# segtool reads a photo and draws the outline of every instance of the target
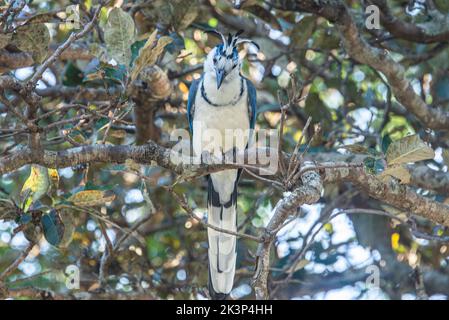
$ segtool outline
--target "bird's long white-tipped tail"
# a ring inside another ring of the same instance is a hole
[[[209,247],[208,251],[209,261],[209,289],[212,299],[225,299],[232,289],[234,280],[237,254],[236,251],[236,244],[237,240],[235,236],[208,228],[208,235]],[[210,176],[208,182],[208,223],[214,226],[224,229],[233,231],[237,231],[237,212],[236,208],[237,188],[237,170],[228,170]]]

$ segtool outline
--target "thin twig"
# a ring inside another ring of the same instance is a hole
[[[245,173],[246,172],[257,179],[264,181],[268,183],[273,184],[283,189],[283,184],[278,181],[277,181],[262,177],[263,176],[258,175],[246,168],[244,168]]]
[[[298,157],[298,153],[300,145],[302,144],[306,133],[309,127],[312,120],[312,119],[313,118],[309,117],[304,127],[303,128],[301,136],[298,140],[293,153],[292,154],[289,164],[288,172],[287,181],[290,181],[292,177],[298,169],[301,163],[301,159],[299,158]],[[311,141],[312,139],[308,140]]]
[[[288,107],[283,106],[280,99],[279,92],[278,94],[278,98],[279,102],[281,105],[280,109],[281,111],[280,128],[279,135],[278,150],[277,155],[278,153],[279,168],[282,176],[285,176],[286,171],[285,166],[283,160],[282,148],[284,131],[285,122],[286,114],[286,110],[284,110]]]
[[[30,242],[30,243],[26,249],[21,253],[17,259],[0,274],[0,283],[4,283],[4,280],[15,271],[18,267],[27,257],[33,248],[35,244],[34,242]]]
[[[210,228],[216,231],[236,236],[237,237],[244,238],[258,242],[262,242],[263,240],[259,237],[242,233],[236,232],[229,230],[220,228],[210,224],[204,221],[196,215],[187,203],[185,197],[182,197],[177,194],[172,188],[168,187],[167,190],[172,194],[179,204],[186,212],[190,217],[197,221],[204,226],[208,228]]]

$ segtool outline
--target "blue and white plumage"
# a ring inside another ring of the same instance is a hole
[[[232,149],[243,150],[247,147],[250,136],[250,129],[254,129],[256,116],[256,91],[252,83],[240,74],[241,64],[238,54],[237,47],[240,43],[249,42],[256,44],[250,40],[238,38],[241,32],[231,35],[227,39],[220,33],[212,31],[221,37],[223,43],[211,50],[207,56],[204,66],[204,71],[200,79],[194,81],[190,88],[187,107],[189,124],[193,137],[195,150],[205,151],[215,156],[220,156]],[[210,296],[215,299],[225,299],[232,289],[234,279],[237,255],[236,250],[236,236],[224,233],[208,228],[209,284]],[[237,231],[237,213],[236,209],[237,195],[237,185],[242,170],[231,169],[210,174],[208,178],[208,223],[226,230]],[[207,130],[220,134],[219,139],[204,140],[196,139],[200,135],[204,135]],[[238,138],[234,139],[235,134]]]

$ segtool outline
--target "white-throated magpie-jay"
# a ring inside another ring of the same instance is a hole
[[[238,46],[242,43],[249,42],[259,48],[253,41],[240,38],[241,31],[227,37],[214,30],[210,32],[221,37],[222,43],[211,50],[208,54],[204,64],[203,75],[197,80],[193,81],[190,88],[187,107],[189,124],[192,135],[194,149],[200,147],[202,152],[206,151],[216,156],[218,151],[222,154],[232,150],[243,150],[247,148],[248,142],[251,137],[250,129],[254,129],[256,116],[256,90],[252,83],[241,75],[241,62],[238,52]],[[208,228],[209,284],[209,291],[212,299],[225,299],[232,289],[233,285],[236,263],[236,237],[232,235]],[[208,176],[208,223],[220,228],[233,231],[237,231],[237,185],[242,170],[230,169],[213,173]],[[198,139],[199,135],[209,134],[215,137],[211,139]]]

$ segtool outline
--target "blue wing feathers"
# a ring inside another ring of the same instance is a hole
[[[198,88],[201,81],[202,77],[200,79],[194,80],[192,82],[189,91],[187,106],[187,115],[189,123],[189,127],[192,134],[193,126],[193,119],[195,108],[195,100]]]
[[[247,86],[248,92],[249,110],[250,128],[253,129],[255,128],[256,119],[257,101],[256,89],[252,83],[249,79],[246,79]]]

